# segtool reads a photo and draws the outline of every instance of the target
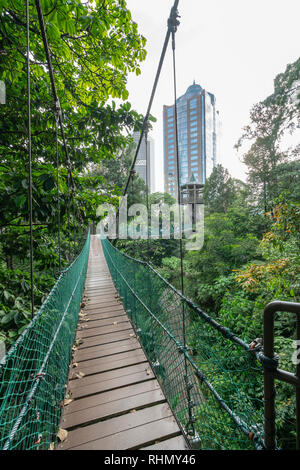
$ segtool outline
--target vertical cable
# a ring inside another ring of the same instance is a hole
[[[26,0],[26,22],[27,44],[27,100],[28,122],[28,173],[29,195],[29,205],[30,239],[30,272],[31,294],[31,314],[33,318],[34,312],[34,295],[33,272],[33,219],[32,196],[32,160],[31,137],[31,97],[30,88],[31,84],[30,77],[30,49],[29,26],[29,0]]]
[[[146,149],[145,153],[146,161],[146,197],[147,217],[147,260],[149,263],[150,259],[150,255],[149,234],[149,183],[148,158],[149,158],[148,151],[148,125],[145,132],[145,143]]]
[[[149,233],[150,235],[149,226],[150,219],[149,214],[149,174],[150,164],[148,148],[148,121],[147,126],[145,132],[145,143],[146,147],[145,151],[146,163],[146,196],[147,218],[147,256],[146,260],[149,266],[150,261],[150,244]],[[153,311],[152,302],[153,296],[150,269],[147,265],[148,275],[148,296],[149,300],[150,310]],[[154,361],[155,344],[154,341],[154,328],[151,328],[151,334],[150,357],[153,363],[157,360]]]
[[[61,272],[61,238],[60,233],[61,229],[60,208],[60,202],[59,181],[59,155],[58,134],[58,117],[56,112],[55,115],[55,121],[56,143],[56,176],[57,182],[56,180],[57,188],[57,210],[58,232],[58,244],[59,266],[59,275]]]
[[[177,102],[176,64],[175,49],[175,35],[177,28],[177,12],[174,11],[171,19],[172,23],[172,42],[173,64],[174,101],[175,136],[176,153],[177,175],[177,191],[178,211],[179,219],[180,251],[180,265],[181,287],[182,296],[184,293],[184,283],[183,260],[183,245],[182,238],[183,234],[182,225],[181,202],[180,183],[179,158],[178,137],[178,125]],[[186,357],[184,354],[185,380],[188,408],[188,416],[189,418],[186,427],[186,432],[190,435],[195,436],[195,430],[194,423],[195,419],[193,415],[192,409],[194,405],[191,396],[191,389],[194,384],[189,383],[188,374],[188,366]],[[185,306],[182,300],[182,323],[183,333],[182,331],[184,347],[186,350],[186,329]]]
[[[175,129],[176,163],[177,169],[176,167],[177,175],[177,198],[179,210],[178,209],[179,219],[180,248],[181,272],[181,291],[184,296],[184,288],[183,265],[183,259],[182,228],[182,223],[181,204],[180,181],[179,159],[178,138],[178,127],[177,104],[177,95],[176,72],[175,44],[175,33],[176,32],[172,31],[172,40],[173,62],[173,70],[174,92],[174,109]],[[184,346],[186,341],[185,336],[185,325],[184,328]]]
[[[71,258],[71,240],[70,217],[70,175],[68,171],[67,173],[67,215],[68,233],[68,262],[70,262]]]

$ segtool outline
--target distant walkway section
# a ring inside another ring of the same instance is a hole
[[[60,450],[127,450],[131,449],[188,450],[186,442],[137,338],[110,276],[99,238],[95,234],[91,239],[90,254],[85,288],[73,356],[67,388],[67,395],[60,427],[68,432],[67,437],[56,447]]]

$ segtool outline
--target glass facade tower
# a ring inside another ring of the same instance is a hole
[[[148,135],[147,144],[147,154],[146,152],[146,140],[144,135],[140,147],[138,154],[135,166],[135,170],[148,186],[149,192],[151,193],[155,191],[154,157],[154,142],[151,136]],[[134,132],[133,135],[134,141],[137,147],[140,137],[140,132]],[[147,156],[148,154],[148,162],[147,160]]]
[[[177,99],[179,173],[180,177],[180,185],[186,184],[190,179],[193,174],[197,182],[204,184],[205,180],[211,173],[214,166],[216,165],[217,159],[219,133],[219,114],[216,108],[216,103],[215,96],[205,90],[195,83],[189,87],[184,95]],[[177,177],[176,144],[174,112],[174,105],[168,106],[165,105],[163,109],[164,135],[164,171],[165,191],[177,198]]]

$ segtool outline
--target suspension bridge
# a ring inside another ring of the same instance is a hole
[[[173,450],[200,449],[276,449],[275,404],[274,379],[283,381],[296,388],[296,422],[300,422],[300,401],[299,396],[300,370],[298,365],[295,374],[280,370],[273,348],[274,313],[278,311],[300,314],[300,304],[275,302],[267,306],[264,313],[265,331],[263,347],[259,341],[248,344],[201,309],[184,295],[183,275],[180,292],[170,284],[148,263],[129,256],[120,251],[107,239],[101,239],[100,234],[92,235],[87,229],[84,247],[79,255],[60,275],[43,305],[0,363],[0,446],[1,450],[134,449]],[[168,43],[171,35],[174,63],[175,117],[176,110],[175,37],[178,21],[176,0],[168,22],[168,29],[140,139],[124,192],[128,193],[130,180],[134,177],[134,168],[140,145],[147,128],[151,107]],[[70,186],[74,184],[70,161],[63,131],[62,115],[57,94],[40,2],[35,0],[47,59],[55,105],[56,131],[60,128],[64,145]],[[32,313],[33,309],[33,268],[32,193],[30,189],[30,225]],[[29,127],[28,146],[29,168],[31,164],[30,131]],[[27,0],[27,31],[29,36],[28,5]],[[182,243],[180,239],[181,266],[182,270]],[[33,188],[29,170],[29,188]],[[299,447],[300,433],[297,429],[297,442]],[[296,336],[300,339],[299,321]],[[27,51],[29,81],[29,47]],[[30,116],[30,93],[28,107]]]

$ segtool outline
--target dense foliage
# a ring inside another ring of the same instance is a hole
[[[140,74],[139,64],[146,58],[145,39],[138,31],[124,0],[98,0],[83,2],[72,0],[41,0],[57,91],[62,111],[63,126],[72,167],[66,165],[66,150],[59,130],[56,150],[56,130],[53,97],[35,1],[30,2],[30,40],[31,108],[34,256],[34,296],[36,311],[52,287],[60,269],[68,265],[81,248],[86,228],[92,222],[98,223],[97,207],[106,201],[116,204],[124,186],[135,150],[130,135],[141,128],[143,118],[127,102],[126,80],[129,73]],[[299,143],[284,149],[282,145],[288,132],[293,133],[300,128],[300,59],[275,78],[273,94],[252,108],[249,123],[236,147],[241,148],[249,141],[250,145],[242,156],[249,170],[246,184],[232,177],[220,164],[216,166],[204,187],[205,218],[205,242],[201,251],[185,251],[183,260],[185,293],[221,323],[248,342],[262,335],[262,312],[265,305],[275,299],[300,301],[299,237],[300,221],[300,182]],[[0,78],[6,85],[6,103],[0,105],[0,336],[8,346],[18,337],[30,320],[29,223],[28,143],[25,2],[21,0],[0,0]],[[118,246],[129,254],[151,262],[167,280],[180,289],[180,253],[178,239],[119,241]],[[291,448],[295,424],[293,395],[290,386],[280,386],[277,391],[278,403],[277,425],[281,442]],[[295,318],[285,315],[276,317],[276,345],[282,368],[292,370],[291,358],[295,333]],[[129,203],[146,201],[146,189],[142,180],[135,176],[131,183],[128,197]],[[168,194],[157,193],[149,196],[148,203],[175,202]],[[249,394],[261,393],[261,386],[254,384]],[[230,398],[231,392],[224,381],[222,393]],[[193,349],[200,349],[200,337],[195,335]],[[229,352],[223,359],[228,365],[233,360]]]
[[[33,205],[34,241],[34,284],[35,304],[37,309],[52,286],[59,270],[58,229],[60,225],[61,269],[66,266],[82,246],[83,232],[91,221],[97,221],[96,210],[99,204],[108,201],[116,201],[119,191],[114,182],[106,179],[103,172],[89,173],[90,168],[119,154],[128,144],[132,131],[140,128],[142,117],[132,109],[127,100],[126,80],[129,73],[140,74],[139,63],[145,59],[145,39],[138,31],[124,0],[106,0],[89,2],[42,0],[41,3],[52,62],[56,87],[62,111],[63,125],[71,167],[67,170],[66,151],[58,128],[58,168],[56,168],[56,134],[53,97],[35,1],[30,2],[30,60]],[[28,131],[27,108],[26,37],[26,3],[22,0],[0,0],[0,78],[6,85],[6,103],[0,106],[0,330],[1,338],[10,344],[29,321],[30,311],[28,167],[27,144]],[[113,98],[119,98],[120,104],[116,105]]]
[[[300,58],[274,80],[274,93],[264,101],[254,106],[250,114],[250,124],[246,127],[237,147],[244,149],[243,160],[248,169],[247,183],[232,178],[226,169],[218,164],[204,185],[205,223],[204,247],[198,251],[185,251],[183,261],[185,295],[193,300],[220,323],[249,343],[262,335],[264,306],[275,299],[296,302],[300,302],[300,169],[298,141],[284,150],[284,144],[287,134],[299,131],[300,115]],[[181,290],[181,265],[177,240],[150,241],[138,240],[118,245],[130,254],[150,260],[167,280]],[[277,423],[280,444],[286,448],[294,447],[295,421],[295,405],[293,388],[279,383],[277,387]],[[295,372],[295,366],[292,362],[296,329],[295,316],[281,313],[276,316],[275,327],[275,345],[280,361],[281,368]],[[196,350],[200,350],[200,334],[195,323],[195,344],[190,345]],[[231,391],[230,384],[223,382],[222,395],[230,397]],[[261,378],[253,389],[256,396],[262,398]],[[215,347],[217,358],[222,358],[222,345],[217,343]],[[245,145],[249,140],[250,145],[245,151]]]

